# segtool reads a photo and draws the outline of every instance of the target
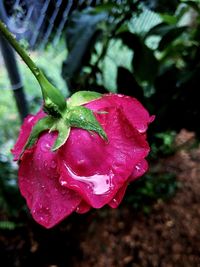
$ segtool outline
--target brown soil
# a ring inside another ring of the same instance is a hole
[[[29,267],[33,266],[42,267],[65,267],[69,266],[76,267],[171,267],[196,267],[200,266],[200,147],[189,149],[190,141],[193,140],[193,135],[183,130],[178,137],[176,142],[178,149],[176,154],[165,159],[161,159],[153,168],[162,169],[162,171],[175,173],[181,185],[176,195],[169,202],[158,201],[154,205],[152,211],[149,215],[139,214],[130,209],[127,205],[123,204],[117,210],[107,208],[97,211],[93,211],[85,215],[73,215],[57,227],[51,230],[44,230],[29,219],[27,225],[19,228],[13,231],[3,231],[0,235],[0,253],[1,261],[6,262],[0,266]]]

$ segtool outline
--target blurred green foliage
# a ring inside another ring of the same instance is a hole
[[[0,154],[0,210],[2,214],[5,213],[15,217],[17,216],[19,212],[23,202],[20,196],[17,185],[17,165],[12,162],[9,158],[4,155]]]
[[[111,91],[134,96],[140,100],[149,109],[152,114],[156,114],[156,119],[152,126],[152,134],[168,131],[178,131],[183,127],[200,133],[200,128],[197,123],[200,119],[200,112],[198,100],[200,72],[200,48],[199,43],[200,21],[200,12],[199,1],[178,1],[174,0],[150,1],[146,0],[140,1],[133,1],[125,0],[120,4],[115,1],[102,1],[101,5],[87,9],[82,12],[77,11],[73,13],[66,31],[66,41],[68,49],[68,56],[63,65],[62,74],[71,92],[84,89],[95,90],[101,92]],[[146,16],[146,23],[148,27],[141,25],[140,32],[136,26],[138,21],[142,20],[144,12]]]
[[[153,204],[158,202],[165,201],[169,200],[175,194],[177,190],[180,185],[177,181],[175,175],[171,173],[156,173],[150,172],[134,182],[129,187],[127,191],[127,196],[125,199],[125,203],[129,204],[130,205],[137,211],[142,211],[146,213],[150,212]]]

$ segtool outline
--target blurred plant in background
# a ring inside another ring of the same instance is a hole
[[[169,130],[179,130],[183,127],[200,132],[197,122],[200,118],[200,112],[198,105],[199,63],[199,44],[198,40],[200,25],[199,19],[200,9],[197,1],[166,1],[141,1],[133,1],[123,0],[123,4],[116,1],[106,1],[101,5],[83,10],[84,12],[75,11],[72,15],[66,31],[66,41],[69,54],[63,65],[62,73],[71,92],[87,88],[88,90],[111,91],[135,96],[149,107],[153,114],[157,114],[157,119],[153,126],[154,133]],[[146,27],[136,28],[137,21],[142,21],[144,12],[147,17],[153,14],[153,18]]]

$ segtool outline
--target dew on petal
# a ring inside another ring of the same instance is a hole
[[[94,194],[99,195],[105,194],[109,192],[112,187],[112,179],[114,175],[111,171],[109,175],[105,174],[106,175],[97,174],[93,174],[95,175],[84,177],[86,176],[80,176],[76,174],[65,164],[64,164],[67,171],[71,177],[75,180],[77,180],[86,184],[88,189],[92,189]],[[61,181],[61,185],[65,185],[63,183],[67,181]]]
[[[57,164],[56,165],[56,161],[54,160],[52,160],[50,164],[50,167],[53,169],[55,169]]]
[[[138,128],[138,132],[141,133],[141,134],[146,132],[146,125],[140,125],[140,128]]]
[[[51,148],[51,145],[50,144],[46,142],[46,140],[43,141],[45,142],[41,142],[40,147],[43,152],[49,152]]]
[[[46,207],[42,206],[37,209],[38,210],[33,211],[35,218],[37,218],[37,219],[40,223],[45,224],[49,223],[50,219],[50,212],[49,207]]]
[[[44,167],[46,168],[48,165],[47,161],[44,161]]]
[[[117,200],[116,200],[114,197],[112,201],[117,205],[119,204]]]
[[[140,167],[139,164],[135,166],[135,169],[138,171],[140,171]]]
[[[63,181],[63,180],[60,182],[62,187],[63,186],[64,186],[68,184],[67,181]]]
[[[30,116],[27,121],[28,121],[29,124],[34,118],[34,116]]]
[[[80,160],[76,163],[79,165],[83,165],[85,162],[85,160]]]

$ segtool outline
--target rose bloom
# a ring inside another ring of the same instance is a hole
[[[108,142],[102,139],[98,134],[89,132],[79,128],[72,128],[68,139],[65,144],[56,151],[52,153],[51,149],[57,136],[57,132],[53,132],[45,131],[41,133],[35,145],[30,148],[25,150],[20,160],[19,167],[19,180],[18,180],[20,191],[26,200],[29,208],[33,217],[38,223],[47,228],[50,228],[57,224],[73,212],[84,213],[88,211],[92,208],[100,208],[107,205],[115,209],[119,205],[123,198],[128,184],[145,173],[148,169],[148,165],[145,159],[149,152],[149,146],[146,140],[146,131],[149,123],[153,121],[154,116],[150,116],[146,110],[136,99],[126,96],[114,94],[105,94],[100,98],[83,105],[93,111],[95,116],[107,134]],[[29,115],[25,120],[23,124],[17,141],[12,151],[15,160],[19,160],[20,155],[33,127],[38,120],[46,116],[43,111],[39,111],[36,115]]]

